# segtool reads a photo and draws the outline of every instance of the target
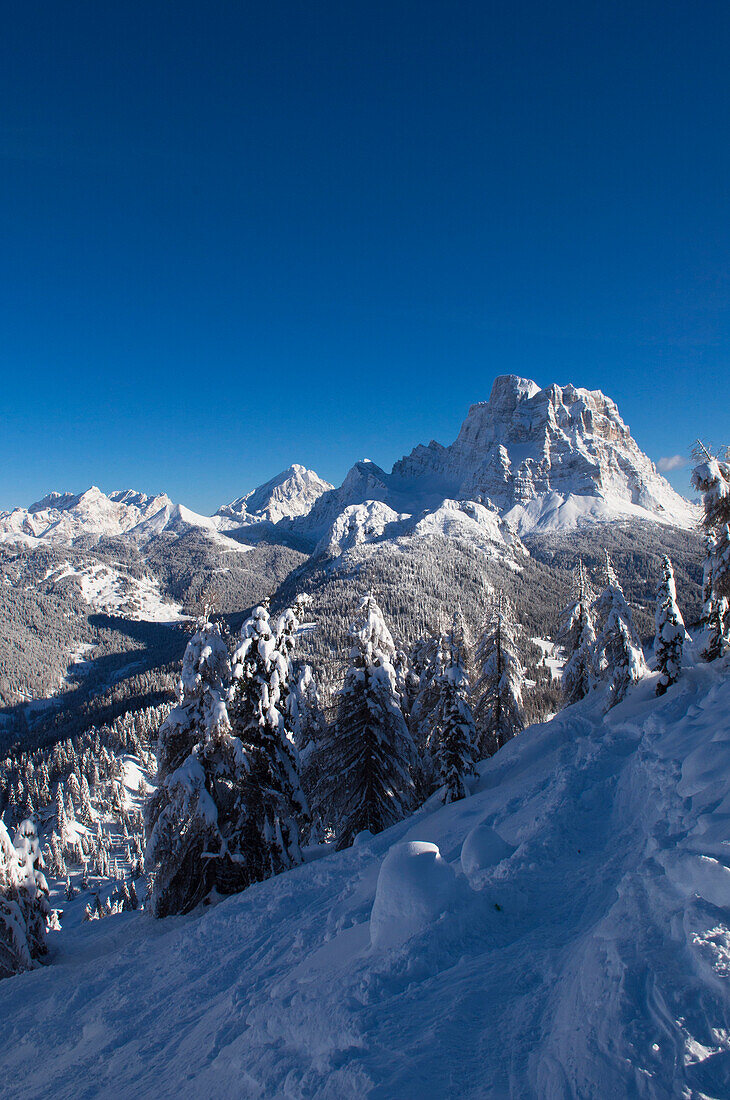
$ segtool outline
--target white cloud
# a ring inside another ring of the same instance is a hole
[[[658,460],[657,465],[658,470],[664,473],[684,468],[688,462],[687,458],[679,454],[671,456],[662,457]]]

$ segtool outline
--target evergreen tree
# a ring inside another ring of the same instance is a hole
[[[709,662],[723,656],[730,647],[730,461],[722,461],[712,456],[700,443],[697,456],[703,459],[693,472],[692,481],[695,488],[703,493],[703,526],[706,533],[706,557],[703,590],[704,603],[701,620],[703,631],[702,654]]]
[[[56,831],[60,839],[62,849],[64,848],[68,840],[69,833],[63,786],[60,782],[56,790],[55,801],[55,807]]]
[[[322,825],[322,814],[316,800],[316,788],[318,777],[318,756],[325,730],[325,722],[314,672],[310,665],[305,664],[297,670],[288,700],[288,705],[292,734],[298,752],[302,786],[310,807],[311,824],[306,834],[310,843],[320,838]]]
[[[82,822],[88,826],[92,824],[94,816],[89,785],[85,774],[81,777],[80,790],[80,814]]]
[[[139,903],[133,878],[130,878],[127,884],[127,891],[129,902],[129,908],[136,911],[139,907]]]
[[[434,683],[437,672],[437,658],[442,631],[415,640],[411,648],[410,655],[410,678],[414,682],[410,689],[412,696],[409,725],[419,752],[424,748],[431,723],[431,717],[438,701],[438,695]]]
[[[283,674],[278,685],[279,691],[278,710],[289,719],[288,726],[293,720],[293,710],[294,704],[290,697],[295,688],[296,680],[293,674],[292,660],[296,645],[297,636],[307,608],[311,602],[311,597],[304,592],[296,596],[292,605],[285,610],[277,620],[275,631],[276,649],[282,660],[281,666]]]
[[[67,868],[66,863],[58,834],[54,831],[51,836],[50,843],[50,853],[49,870],[52,876],[56,878],[63,878],[67,873]]]
[[[631,613],[607,552],[605,558],[605,587],[595,603],[595,610],[597,625],[594,670],[598,679],[606,683],[608,688],[607,710],[623,699],[629,686],[639,680],[647,671],[640,642],[635,632]]]
[[[251,819],[248,824],[249,841],[263,867],[262,878],[301,863],[300,826],[307,823],[309,815],[308,805],[301,786],[298,755],[291,728],[290,697],[291,660],[298,623],[296,608],[290,608],[279,621],[279,628],[273,632],[267,605],[259,605],[242,628],[241,641],[233,657],[234,684],[230,700],[230,713],[234,731],[244,746],[251,762]]]
[[[21,904],[20,889],[20,870],[16,852],[2,818],[0,818],[0,979],[31,968],[33,964],[28,940],[27,921],[27,905]]]
[[[481,756],[491,756],[525,727],[522,712],[522,687],[524,679],[524,669],[517,653],[517,630],[509,603],[500,591],[497,596],[490,616],[479,640],[476,653],[477,679],[475,684],[473,713],[476,721]]]
[[[313,669],[309,664],[305,664],[298,669],[289,697],[289,716],[291,723],[292,735],[299,754],[300,766],[304,773],[316,751],[324,729],[324,718],[318,688]]]
[[[665,555],[662,561],[662,579],[658,587],[655,616],[656,629],[654,651],[656,669],[660,674],[655,693],[659,696],[664,694],[670,686],[678,680],[681,672],[683,649],[686,632],[682,616],[676,601],[676,588],[671,559]]]
[[[570,604],[564,609],[558,636],[559,643],[565,651],[566,659],[561,685],[565,705],[573,704],[586,696],[593,685],[594,654],[596,637],[592,609],[592,591],[581,559],[574,573],[574,595]]]
[[[351,628],[353,644],[343,686],[339,692],[336,718],[323,740],[320,756],[321,779],[318,794],[318,804],[329,807],[329,820],[334,829],[338,850],[347,847],[359,832],[366,830],[376,834],[401,819],[410,807],[413,795],[411,771],[415,749],[400,707],[393,664],[395,645],[375,599],[370,594],[361,601],[358,618]]]
[[[450,632],[441,634],[436,659],[436,673],[433,681],[437,699],[433,715],[428,747],[439,783],[446,787],[445,801],[450,802],[463,798],[468,794],[466,780],[476,773],[477,736],[474,717],[469,703],[470,687],[467,669],[468,662],[462,624],[456,614]]]
[[[147,864],[154,880],[150,907],[156,916],[188,912],[203,900],[215,885],[223,886],[228,875],[239,881],[244,871],[236,866],[239,856],[230,827],[240,810],[243,782],[250,768],[241,743],[231,736],[225,698],[229,688],[230,670],[228,652],[217,625],[202,622],[185,649],[178,703],[162,724],[157,741],[158,787],[146,806]]]
[[[25,915],[29,949],[32,959],[39,959],[47,953],[46,933],[51,925],[55,923],[49,900],[49,888],[43,871],[45,866],[35,825],[32,820],[26,819],[19,825],[14,838],[18,868],[19,892],[19,899]]]

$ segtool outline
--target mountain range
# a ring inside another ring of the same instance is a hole
[[[458,603],[469,629],[476,630],[496,589],[507,595],[529,637],[553,637],[578,556],[600,585],[605,549],[609,549],[642,633],[652,630],[654,595],[663,553],[671,555],[686,621],[697,619],[701,592],[701,553],[694,505],[676,493],[634,441],[614,402],[598,391],[556,386],[540,389],[534,382],[514,376],[496,378],[488,401],[472,405],[455,441],[418,446],[387,472],[371,461],[357,461],[337,488],[299,464],[204,517],[160,493],[151,495],[127,489],[106,493],[94,486],[79,494],[54,492],[30,506],[0,513],[0,738],[11,739],[30,725],[40,737],[58,707],[68,728],[74,706],[84,721],[100,690],[113,681],[118,697],[142,670],[156,670],[178,656],[187,621],[209,598],[234,627],[254,603],[268,596],[276,608],[303,591],[312,596],[311,616],[318,628],[308,636],[308,655],[328,689],[337,687],[331,653],[346,649],[348,625],[363,591],[374,590],[402,646],[436,628]]]
[[[370,460],[356,462],[338,488],[297,463],[262,485],[219,508],[212,517],[202,516],[174,502],[164,493],[152,496],[129,489],[105,494],[94,486],[79,494],[53,492],[31,506],[0,513],[0,537],[3,541],[71,543],[80,538],[125,538],[141,547],[160,536],[179,537],[193,530],[222,547],[241,550],[248,540],[296,538],[306,548],[330,556],[365,541],[428,532],[502,544],[534,532],[567,532],[586,525],[628,519],[653,522],[690,530],[697,520],[694,506],[675,492],[635,442],[615,403],[600,391],[553,385],[542,389],[532,380],[506,375],[495,378],[489,400],[472,405],[455,441],[447,446],[434,442],[416,447],[387,473]]]

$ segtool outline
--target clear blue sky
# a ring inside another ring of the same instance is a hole
[[[727,396],[730,388],[730,5],[726,2],[582,2],[329,2],[78,2],[17,4],[6,12],[0,49],[0,172],[1,264],[0,507],[28,503],[51,489],[131,487],[159,491],[205,513],[297,460],[337,483],[355,459],[369,457],[386,467],[418,442],[453,440],[470,402],[486,398],[496,373],[601,388],[615,398],[641,446],[655,459],[685,453],[695,437],[730,442]]]

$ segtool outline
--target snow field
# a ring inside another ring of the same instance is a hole
[[[730,863],[730,670],[727,660],[692,668],[658,701],[654,695],[656,676],[648,676],[606,716],[596,695],[521,734],[482,765],[475,795],[443,807],[436,797],[411,818],[338,854],[322,849],[315,860],[188,917],[154,921],[145,913],[127,913],[63,930],[51,966],[0,983],[6,1037],[0,1055],[3,1080],[19,1081],[16,1097],[260,1097],[403,1100],[449,1097],[611,1098],[726,1097],[730,1094],[730,939],[725,881]]]

